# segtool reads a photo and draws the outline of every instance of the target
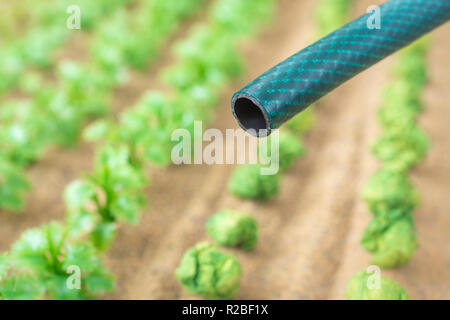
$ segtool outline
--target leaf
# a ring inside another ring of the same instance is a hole
[[[30,186],[24,170],[20,167],[11,163],[4,159],[0,159],[0,208],[8,209],[9,210],[18,211],[22,209],[24,204],[24,199],[23,199],[25,192],[29,190]]]
[[[91,232],[91,239],[95,247],[99,250],[103,251],[109,248],[110,245],[114,239],[116,234],[117,228],[116,223],[110,222],[101,222],[96,225],[95,229]]]
[[[85,281],[85,285],[86,289],[85,289],[87,296],[96,296],[101,295],[114,290],[114,276],[105,269],[100,268],[97,270],[89,274],[84,281]]]
[[[84,139],[88,141],[98,141],[102,139],[105,139],[107,135],[111,130],[111,124],[106,120],[100,120],[96,121],[90,125],[84,130],[83,135]]]
[[[83,180],[76,180],[70,184],[65,190],[64,195],[65,202],[68,209],[76,209],[81,208],[87,205],[91,201],[95,200],[95,191],[94,186],[88,182]]]
[[[30,300],[37,299],[43,295],[43,291],[36,279],[29,275],[23,274],[4,279],[0,283],[0,299],[7,300]]]
[[[78,238],[90,232],[94,229],[97,222],[99,220],[95,213],[84,209],[73,211],[69,211],[69,212],[66,218],[67,229],[69,230],[69,234],[71,237]]]
[[[45,255],[45,253],[49,250],[48,243],[45,233],[42,229],[34,228],[36,229],[30,229],[24,232],[19,240],[14,243],[11,250],[11,256],[16,265],[22,268],[28,268],[37,271],[45,269],[47,262]]]

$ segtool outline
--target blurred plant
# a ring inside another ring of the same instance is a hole
[[[242,271],[240,264],[234,255],[221,253],[217,248],[207,242],[200,242],[193,247],[187,250],[183,258],[175,273],[178,280],[186,290],[192,293],[197,294],[209,299],[230,299],[234,297],[239,288],[239,284]]]
[[[235,169],[232,174],[228,186],[229,192],[237,196],[244,198],[248,198],[260,200],[267,200],[275,196],[279,190],[280,179],[279,174],[269,175],[261,175],[261,165],[243,165],[245,166],[240,166]]]
[[[20,285],[19,290],[24,291],[28,286],[34,289],[26,294],[33,296],[39,292],[54,299],[91,299],[114,288],[113,277],[101,263],[101,260],[93,246],[88,242],[72,242],[67,236],[67,231],[64,226],[56,222],[52,222],[39,228],[30,229],[23,233],[20,239],[14,243],[7,258],[11,263],[11,268],[20,272],[24,272],[29,275],[19,279],[23,282],[16,285]],[[70,288],[67,284],[69,277],[68,268],[74,265],[78,266],[81,271],[80,278],[81,284],[80,289]],[[37,281],[38,287],[34,282]]]
[[[380,288],[368,288],[368,281],[372,274],[366,272],[365,270],[361,270],[352,277],[348,282],[347,287],[347,291],[345,296],[347,300],[408,300],[407,293],[400,285],[393,281],[387,278],[380,275]]]
[[[246,250],[251,250],[256,245],[258,238],[258,226],[256,220],[251,215],[233,210],[221,210],[212,216],[206,223],[206,228],[209,235],[219,244],[223,246],[236,246]]]

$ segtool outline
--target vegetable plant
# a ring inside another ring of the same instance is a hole
[[[370,279],[368,278],[376,276],[366,272],[365,270],[361,270],[352,277],[348,282],[347,287],[347,291],[345,297],[348,300],[409,300],[406,292],[400,285],[393,281],[385,277],[380,275],[379,284],[379,288],[369,288],[368,283]]]
[[[414,126],[404,128],[402,131],[392,130],[388,130],[383,133],[373,146],[373,152],[376,157],[385,163],[385,166],[397,169],[400,171],[404,171],[418,163],[421,162],[428,150],[428,139],[425,133],[419,128]]]
[[[280,130],[279,137],[278,159],[279,163],[279,167],[282,171],[290,169],[293,165],[296,158],[303,156],[306,152],[305,148],[298,137],[291,133],[287,130]],[[268,148],[268,156],[271,157],[272,147]],[[267,139],[271,140],[271,136]],[[270,141],[270,145],[273,143]]]
[[[257,221],[251,215],[233,210],[221,210],[208,219],[206,223],[206,228],[209,235],[219,244],[223,246],[236,246],[246,250],[251,250],[256,245],[258,238],[258,228]]]
[[[240,166],[235,169],[232,174],[228,186],[228,190],[233,194],[240,197],[262,200],[267,200],[273,197],[278,193],[280,181],[279,174],[267,175],[261,174],[262,165],[245,165],[244,166]]]
[[[97,252],[90,242],[80,241],[74,242],[69,239],[67,230],[61,223],[53,222],[38,228],[30,229],[23,233],[20,239],[15,242],[11,249],[9,259],[13,268],[21,272],[25,272],[34,278],[43,294],[55,299],[88,299],[112,290],[114,286],[113,277],[103,265]],[[79,289],[71,287],[68,283],[70,279],[70,266],[74,266],[80,270],[80,285]],[[25,278],[29,287],[33,284],[30,278]]]
[[[21,167],[14,164],[8,161],[6,161],[0,157],[0,207],[3,208],[14,211],[19,210],[23,205],[23,196],[25,192],[29,190],[29,183]]]
[[[107,249],[114,238],[116,230],[116,221],[136,224],[139,218],[139,214],[145,205],[145,201],[142,192],[147,183],[142,165],[138,163],[125,145],[106,144],[98,151],[94,172],[82,180],[78,180],[69,185],[65,192],[65,201],[68,211],[67,221],[69,233],[72,237],[80,238],[84,235],[89,234],[91,240],[95,247],[101,250]]]
[[[10,258],[4,253],[0,258],[0,300],[27,300],[36,299],[42,296],[42,290],[37,280],[31,275],[24,272],[17,272],[12,271],[10,262]]]
[[[361,242],[362,246],[368,251],[374,254],[372,258],[371,263],[382,268],[391,268],[400,265],[406,264],[410,259],[418,246],[411,213],[407,213],[402,217],[398,218],[388,217],[394,215],[398,212],[390,212],[381,216],[375,216],[371,221],[364,233]]]
[[[242,271],[240,264],[234,255],[222,253],[215,247],[207,242],[201,242],[186,251],[175,273],[176,277],[186,290],[192,293],[197,294],[209,299],[230,299],[234,297],[238,290]]]
[[[404,172],[386,168],[382,168],[370,177],[363,190],[363,197],[372,213],[376,215],[391,210],[400,208],[404,210],[412,210],[419,204],[419,195],[410,182]]]

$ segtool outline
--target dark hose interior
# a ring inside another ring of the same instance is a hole
[[[236,100],[234,104],[234,111],[237,119],[243,129],[247,131],[251,129],[255,130],[258,136],[259,130],[269,130],[268,125],[266,119],[262,110],[251,100],[245,97],[241,97]]]

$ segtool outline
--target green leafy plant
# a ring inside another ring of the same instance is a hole
[[[315,125],[316,121],[316,117],[314,112],[315,108],[314,106],[310,106],[304,110],[286,123],[285,126],[290,129],[293,133],[298,134],[303,134],[308,132]]]
[[[373,146],[372,150],[375,156],[384,162],[386,167],[394,168],[400,171],[404,171],[419,163],[424,157],[428,150],[428,140],[425,133],[418,127],[413,126],[405,128],[401,131],[394,130],[392,131],[385,131]]]
[[[410,183],[406,174],[398,171],[386,168],[382,168],[373,175],[368,181],[363,191],[363,197],[367,204],[370,210],[374,214],[378,214],[393,210],[400,208],[404,210],[412,210],[419,204],[419,197],[417,192]]]
[[[26,273],[22,273],[16,272],[11,271],[11,267],[7,254],[0,255],[0,300],[27,300],[36,299],[42,296],[42,290],[39,285],[38,281],[30,275]]]
[[[290,169],[293,165],[296,158],[304,156],[306,152],[305,148],[298,137],[286,130],[279,130],[279,145],[277,157],[278,157],[279,167],[282,171]],[[272,148],[268,146],[268,157],[272,157]],[[272,138],[269,136],[270,146],[272,145]]]
[[[11,264],[14,269],[28,273],[38,281],[40,287],[51,299],[91,299],[98,295],[113,290],[113,277],[103,266],[96,250],[89,242],[72,242],[64,225],[54,222],[38,228],[30,229],[23,233],[20,239],[13,244],[10,253]],[[80,270],[81,284],[79,289],[70,287],[70,266],[75,266]]]
[[[0,207],[8,210],[15,211],[20,210],[23,206],[23,197],[24,193],[28,191],[30,187],[27,179],[25,174],[20,166],[15,165],[9,161],[6,161],[0,157]]]
[[[410,259],[418,246],[415,232],[413,226],[412,216],[408,213],[405,217],[394,219],[387,219],[382,216],[375,216],[365,231],[362,238],[361,243],[366,250],[374,254],[372,258],[371,263],[382,268],[391,268],[400,265],[406,264]]]
[[[376,276],[369,273],[363,270],[361,270],[352,277],[348,282],[347,287],[347,291],[345,296],[347,300],[409,300],[406,292],[400,285],[393,281],[385,277],[380,275],[380,288],[369,288],[368,283],[370,277]]]
[[[106,144],[98,151],[94,172],[84,180],[78,180],[69,185],[65,192],[65,202],[68,209],[67,223],[71,237],[79,238],[88,233],[92,242],[96,248],[103,250],[107,249],[114,238],[116,231],[116,222],[124,222],[134,224],[138,222],[140,213],[145,205],[145,201],[142,190],[148,183],[141,165],[136,163],[133,156],[125,145]]]
[[[206,223],[206,228],[209,235],[219,244],[223,246],[237,246],[245,250],[249,250],[253,249],[257,242],[259,232],[257,222],[251,215],[233,210],[221,210],[212,216]]]
[[[400,131],[405,128],[409,128],[414,125],[417,118],[418,114],[417,110],[413,109],[406,103],[398,103],[396,104],[386,103],[378,110],[378,118],[380,123],[384,129],[389,130]]]
[[[244,165],[236,168],[232,174],[228,186],[228,190],[233,194],[241,197],[262,200],[267,200],[273,197],[278,193],[280,181],[279,174],[269,175],[262,175],[261,172],[262,167],[258,165]]]
[[[207,242],[200,242],[193,247],[186,251],[175,273],[176,277],[186,290],[192,293],[197,294],[209,299],[230,299],[234,297],[238,290],[242,271],[240,264],[234,255],[221,253],[217,248]]]

